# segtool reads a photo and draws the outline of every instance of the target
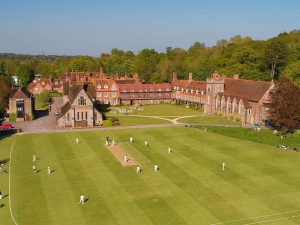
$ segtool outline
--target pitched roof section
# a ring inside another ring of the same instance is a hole
[[[248,99],[250,101],[258,102],[264,95],[272,85],[272,83],[270,82],[260,81],[246,80],[229,78],[225,78],[224,81],[225,85],[224,90],[224,95],[229,96],[237,96]]]
[[[174,80],[171,85],[172,85],[172,87],[176,86],[181,87],[186,89],[201,90],[206,91],[206,84],[208,84],[204,81],[185,80]]]
[[[66,103],[64,103],[66,104],[62,106],[60,112],[61,112],[60,117],[61,117],[67,113],[71,108],[71,105],[69,101]]]
[[[17,88],[13,90],[13,92],[10,97],[12,99],[18,99],[18,98],[22,99],[27,98],[31,98],[31,94],[23,87],[19,88]]]
[[[171,90],[171,86],[169,83],[151,84],[144,84],[140,83],[138,84],[120,84],[118,85],[121,92],[125,92],[123,91],[129,92],[133,91],[134,92],[139,92],[140,90],[145,91],[149,91],[151,90],[158,91],[159,88],[162,91],[169,91]]]

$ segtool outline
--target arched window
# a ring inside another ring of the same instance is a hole
[[[86,105],[86,100],[82,95],[78,100],[78,105]]]

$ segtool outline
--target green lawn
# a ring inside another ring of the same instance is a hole
[[[207,225],[232,220],[238,220],[227,224],[232,225],[250,224],[270,220],[267,224],[278,225],[293,225],[300,224],[300,211],[273,216],[269,216],[244,220],[239,219],[300,210],[300,153],[292,151],[281,151],[270,146],[209,132],[202,131],[202,129],[177,127],[177,128],[134,129],[130,130],[77,132],[16,136],[0,140],[0,160],[8,159],[12,143],[17,139],[12,156],[11,175],[11,190],[12,212],[18,224],[23,225],[95,225],[99,224],[120,225],[178,225],[191,224]],[[142,175],[135,174],[135,167],[122,167],[104,146],[104,140],[106,136],[113,138],[137,160],[143,169]],[[8,225],[13,224],[9,213],[8,196],[0,202],[5,205],[0,209],[0,223]],[[0,186],[4,197],[8,192],[8,173],[0,175]],[[32,173],[32,154],[38,155],[37,167],[42,170],[37,174]],[[89,199],[84,206],[79,205],[79,196],[83,193]],[[154,163],[159,164],[160,170],[157,174],[152,173]],[[48,164],[55,169],[53,174],[47,175]],[[168,145],[174,149],[171,157],[167,153]],[[221,161],[226,161],[226,171],[221,170]],[[146,137],[150,145],[146,150],[143,143]],[[132,145],[128,140],[131,135],[135,141]],[[76,136],[82,141],[79,145],[75,143]],[[290,219],[274,220],[295,216]]]
[[[148,105],[144,106],[134,107],[133,108],[133,112],[128,114],[142,115],[147,116],[180,116],[191,115],[202,114],[203,109],[199,108],[195,109],[196,108],[188,108],[184,105],[161,104],[160,104],[158,105]],[[116,111],[116,108],[119,108],[128,109],[133,107],[127,106],[119,106],[117,107],[110,107],[111,111]],[[138,108],[143,108],[143,111],[138,111]]]
[[[162,119],[150,118],[146,117],[128,116],[116,116],[118,119],[119,117],[120,125],[124,126],[141,125],[161,124],[165,124],[170,123],[172,122]]]
[[[43,110],[48,109],[49,105],[49,103],[41,102],[35,102],[35,110]]]
[[[233,125],[241,125],[241,122],[237,122],[230,120],[224,118],[219,116],[199,116],[195,117],[179,119],[178,122],[184,123],[201,124],[216,124]]]

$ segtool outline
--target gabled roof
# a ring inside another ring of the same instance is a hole
[[[18,87],[20,88],[13,89],[13,91],[10,97],[10,99],[16,99],[21,98],[19,99],[31,98],[32,95],[23,87]]]
[[[237,79],[229,78],[225,78],[224,81],[225,84],[224,89],[224,94],[230,96],[238,96],[246,98],[250,101],[253,101],[258,102],[264,95],[269,89],[272,85],[272,83],[271,82],[259,81],[249,80]]]

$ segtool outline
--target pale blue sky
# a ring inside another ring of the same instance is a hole
[[[224,38],[228,39],[237,34],[244,36],[250,36],[256,39],[266,39],[285,31],[300,29],[300,1],[293,0],[172,0],[61,0],[0,0],[0,52],[26,53],[33,54],[64,54],[68,55],[83,54],[98,56],[104,52],[108,52],[114,47],[125,50],[132,50],[136,52],[144,48],[153,48],[159,51],[164,51],[167,46],[187,48],[197,41],[202,42],[209,46],[215,44],[217,40]]]

